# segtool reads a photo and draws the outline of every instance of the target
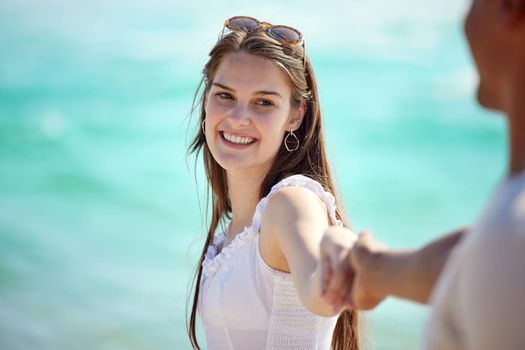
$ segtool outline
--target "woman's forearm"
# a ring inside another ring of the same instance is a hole
[[[304,296],[305,297],[301,298],[304,305],[311,311],[317,314],[325,317],[329,317],[334,316],[338,314],[340,310],[337,309],[322,296],[321,289],[321,281],[322,275],[321,264],[319,263],[317,267],[311,276],[311,278],[308,282],[304,288]]]

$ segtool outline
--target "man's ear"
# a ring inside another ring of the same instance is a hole
[[[292,113],[292,117],[289,124],[288,130],[290,130],[294,131],[298,129],[302,123],[307,109],[307,104],[306,100],[302,100],[299,107],[297,109],[293,109]]]
[[[501,8],[503,13],[504,23],[505,27],[510,29],[524,25],[525,25],[525,0],[501,0]]]

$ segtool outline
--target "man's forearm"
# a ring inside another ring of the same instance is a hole
[[[427,303],[436,282],[451,252],[467,229],[462,228],[442,237],[415,251],[407,251],[401,252],[389,251],[381,254],[380,263],[384,272],[384,292],[389,295],[422,303]]]

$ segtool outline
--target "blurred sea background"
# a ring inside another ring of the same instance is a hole
[[[345,205],[356,231],[367,228],[392,247],[414,248],[450,230],[475,220],[492,189],[505,172],[505,121],[480,109],[475,102],[476,75],[462,32],[462,22],[469,0],[273,1],[138,1],[63,1],[1,0],[0,5],[0,348],[5,350],[90,349],[189,349],[184,322],[187,290],[205,233],[201,214],[204,191],[200,162],[193,172],[194,158],[186,159],[186,148],[196,127],[195,118],[187,119],[201,70],[226,18],[246,14],[276,24],[286,24],[302,30],[319,82],[329,150]],[[428,308],[390,298],[377,309],[365,316],[366,349],[418,349]]]

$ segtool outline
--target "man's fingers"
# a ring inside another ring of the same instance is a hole
[[[365,230],[360,233],[346,257],[345,261],[343,266],[349,268],[345,279],[334,277],[337,281],[327,287],[334,289],[327,292],[337,297],[334,297],[336,306],[343,306],[348,309],[355,309],[370,310],[377,306],[387,295],[376,294],[381,292],[376,289],[377,282],[375,282],[376,277],[373,267],[381,256],[381,252],[387,251],[386,246],[375,238],[371,232]],[[335,276],[341,271],[334,270],[332,274]],[[340,265],[338,268],[343,269]]]

